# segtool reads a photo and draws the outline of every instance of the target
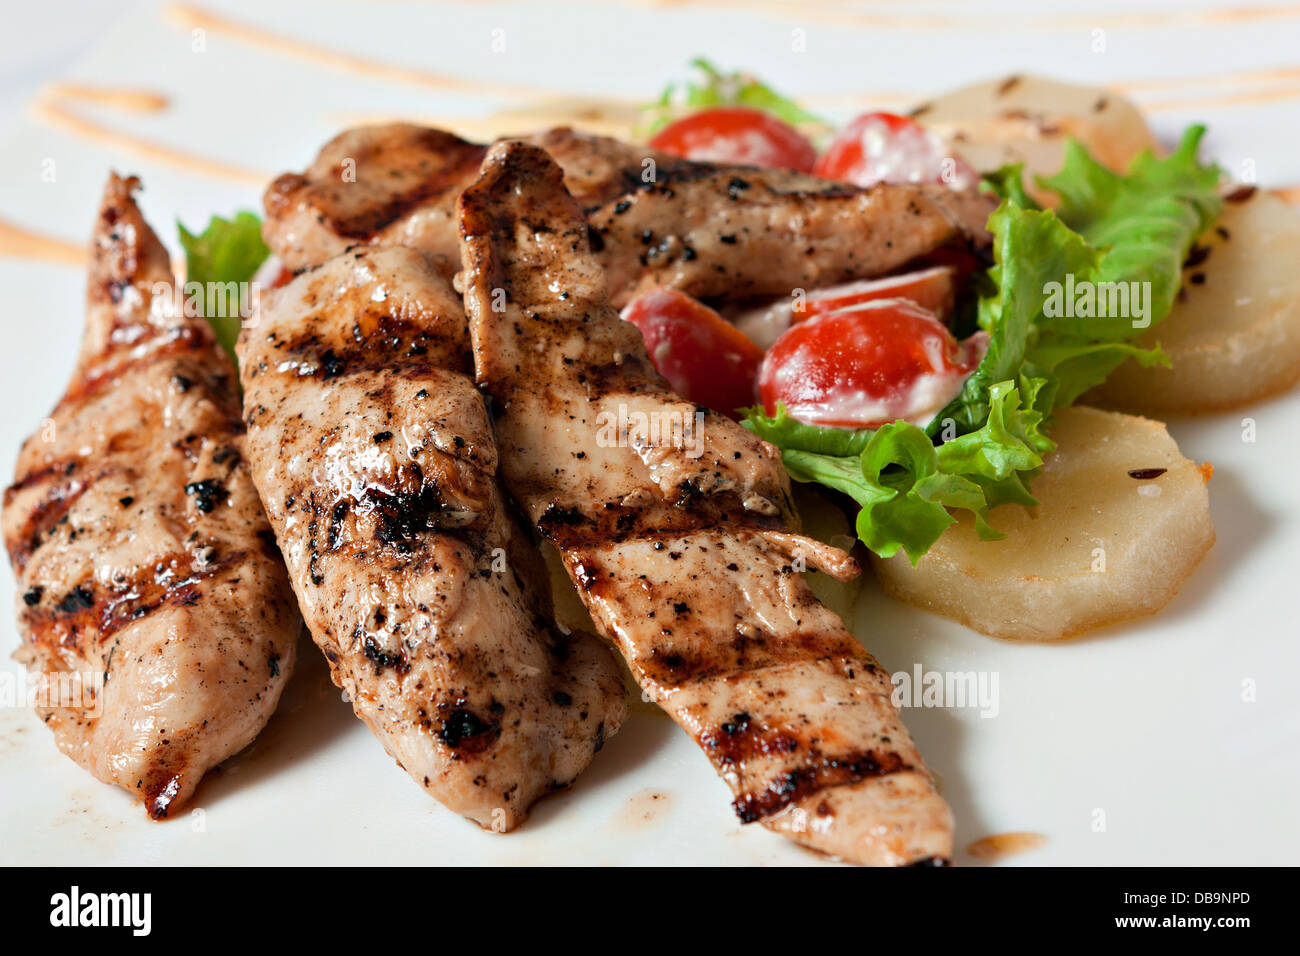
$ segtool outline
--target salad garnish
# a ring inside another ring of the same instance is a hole
[[[209,283],[243,283],[251,281],[271,252],[262,239],[260,218],[252,212],[242,211],[229,220],[214,215],[205,230],[198,234],[191,233],[182,223],[177,223],[180,243],[185,252],[187,283],[197,283],[196,291],[201,288],[200,312],[212,328],[218,343],[235,360],[235,344],[239,334],[242,318],[237,309],[227,315],[211,308],[206,296]]]
[[[1170,311],[1179,287],[1183,265],[1196,239],[1219,216],[1221,170],[1196,159],[1204,127],[1192,126],[1173,153],[1162,159],[1146,152],[1122,175],[1103,167],[1078,142],[1069,142],[1062,171],[1036,181],[1062,198],[1058,211],[1044,210],[1025,192],[1021,166],[1006,167],[985,180],[1003,201],[990,218],[995,263],[988,271],[978,305],[978,326],[989,334],[989,349],[960,392],[925,428],[901,421],[861,431],[813,426],[795,421],[782,406],[770,417],[760,408],[749,408],[743,424],[780,448],[790,477],[845,492],[861,506],[855,526],[859,537],[874,553],[887,558],[903,550],[914,565],[954,520],[947,509],[972,511],[981,538],[1002,537],[988,522],[988,511],[1003,503],[1035,504],[1028,485],[1054,444],[1044,430],[1052,411],[1071,404],[1130,356],[1145,364],[1168,363],[1160,348],[1146,348],[1134,341]],[[1053,288],[1106,288],[1113,283],[1137,283],[1145,292],[1145,316],[1082,314],[1048,307]]]
[[[826,131],[831,127],[828,122],[805,109],[792,99],[779,93],[750,74],[740,71],[724,73],[706,58],[696,57],[689,63],[698,73],[698,78],[670,83],[657,100],[643,108],[643,120],[634,133],[639,140],[648,138],[676,119],[688,113],[715,106],[745,106],[768,112],[790,125],[817,132]]]

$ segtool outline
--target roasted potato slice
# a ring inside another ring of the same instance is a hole
[[[1181,455],[1162,423],[1081,406],[1060,411],[1051,435],[1059,444],[1032,485],[1038,508],[1005,505],[992,511],[991,523],[1008,537],[997,541],[981,541],[968,514],[963,513],[913,569],[904,554],[872,561],[886,590],[901,599],[958,620],[983,633],[1008,640],[1049,641],[1071,636],[1091,628],[1155,612],[1170,600],[1215,540],[1206,485],[1209,472]]]
[[[1054,174],[1062,167],[1064,146],[1070,136],[1080,141],[1098,161],[1115,170],[1123,170],[1144,149],[1158,150],[1158,143],[1138,109],[1128,99],[1100,88],[1074,85],[1025,74],[984,82],[958,89],[919,106],[912,113],[918,121],[947,137],[960,157],[982,172],[991,171],[1009,163],[1024,162],[1028,189],[1041,202],[1051,207],[1057,200],[1052,193],[1037,188],[1033,176]]]
[[[1293,385],[1300,376],[1300,241],[1300,213],[1279,198],[1257,190],[1240,200],[1227,202],[1218,224],[1203,237],[1184,272],[1182,290],[1169,316],[1143,335],[1144,345],[1160,344],[1170,357],[1171,367],[1142,368],[1129,360],[1085,400],[1093,403],[1129,411],[1164,413],[1198,413],[1242,405]]]

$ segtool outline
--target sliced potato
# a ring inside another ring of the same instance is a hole
[[[984,633],[1007,640],[1048,641],[1075,635],[1087,629],[1155,612],[1166,604],[1216,538],[1209,514],[1206,472],[1182,455],[1162,424],[1151,420],[1083,407],[1061,410],[1052,434],[1059,448],[1048,457],[1031,490],[1040,503],[1034,510],[1010,504],[993,510],[990,522],[1008,537],[997,541],[980,541],[970,517],[960,517],[913,569],[904,555],[873,560],[879,579],[892,595],[957,620]]]
[[[1132,159],[1145,149],[1158,150],[1158,144],[1141,113],[1130,101],[1105,89],[1063,83],[1025,74],[966,86],[921,105],[912,113],[919,122],[948,137],[956,153],[981,172],[991,171],[1009,163],[1024,162],[1028,190],[1044,205],[1054,205],[1055,196],[1035,186],[1032,176],[1053,174],[1061,169],[1065,142],[1070,136],[1080,141],[1098,161],[1115,170],[1125,170]]]
[[[1144,345],[1161,344],[1171,359],[1171,368],[1143,367],[1128,361],[1085,401],[1125,410],[1164,413],[1195,413],[1235,407],[1289,387],[1300,378],[1300,240],[1300,213],[1276,197],[1258,190],[1243,201],[1227,202],[1217,225],[1200,240],[1209,257],[1184,270],[1182,292],[1168,317],[1144,334]]]

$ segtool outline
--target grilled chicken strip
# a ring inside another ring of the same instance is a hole
[[[87,319],[81,352],[68,390],[40,431],[26,442],[19,456],[15,482],[4,494],[3,532],[22,596],[18,623],[25,640],[14,656],[50,683],[37,710],[62,750],[103,782],[116,784],[142,800],[152,818],[161,820],[189,801],[205,772],[249,744],[269,719],[292,669],[301,625],[278,552],[249,474],[233,367],[203,321],[175,313],[169,257],[132,200],[137,179],[109,178],[91,245]]]
[[[743,822],[757,821],[809,847],[863,864],[938,863],[952,857],[952,819],[891,701],[891,677],[812,594],[796,569],[809,565],[846,578],[858,570],[844,552],[800,536],[778,450],[723,416],[699,409],[674,394],[653,368],[638,330],[621,320],[607,300],[600,261],[590,253],[581,207],[565,192],[561,170],[538,147],[505,141],[488,153],[482,176],[460,199],[464,288],[479,384],[493,398],[503,480],[540,533],[558,545],[567,569],[600,631],[619,647],[641,687],[694,738],[734,793],[734,810]]]
[[[418,252],[400,247],[373,247],[338,256],[265,297],[258,324],[244,332],[239,346],[251,456],[256,481],[281,547],[308,627],[358,714],[405,770],[436,799],[485,828],[503,832],[518,825],[535,799],[572,781],[620,724],[625,712],[624,690],[614,658],[594,635],[559,635],[550,623],[549,588],[537,551],[508,512],[497,482],[497,455],[485,404],[468,376],[470,361],[465,315],[459,298]]]
[[[567,188],[587,212],[592,247],[606,274],[610,297],[620,307],[648,287],[668,286],[707,300],[790,295],[795,288],[811,289],[846,280],[884,275],[945,244],[984,245],[993,199],[972,191],[960,192],[936,185],[884,185],[863,189],[790,172],[690,162],[620,141],[561,128],[522,138],[544,148],[564,170]],[[458,263],[454,217],[456,197],[475,177],[486,148],[441,131],[404,123],[347,130],[325,146],[305,174],[284,174],[272,183],[265,196],[267,242],[292,271],[314,265],[356,243],[396,243],[419,248],[448,277]]]

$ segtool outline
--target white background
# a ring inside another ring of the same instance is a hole
[[[905,713],[957,816],[959,846],[991,833],[1025,829],[1048,835],[1047,846],[1015,863],[1293,863],[1300,845],[1296,816],[1300,727],[1294,684],[1300,649],[1295,600],[1300,538],[1296,504],[1300,403],[1294,393],[1235,414],[1170,424],[1186,455],[1217,465],[1210,492],[1220,542],[1165,613],[1058,647],[1003,645],[884,598],[869,581],[855,619],[858,636],[891,669],[991,670],[1000,674],[1001,714],[986,720],[967,710]],[[438,3],[427,0],[257,2],[201,4],[298,39],[372,59],[469,78],[649,98],[695,54],[756,71],[795,95],[902,89],[922,96],[997,73],[1033,71],[1091,84],[1186,78],[1172,89],[1143,94],[1144,104],[1241,92],[1240,72],[1300,66],[1300,15],[1215,20],[1211,3],[990,4],[897,2],[660,6],[642,2]],[[691,743],[665,719],[639,711],[572,791],[541,803],[527,827],[507,837],[486,835],[438,807],[393,766],[329,684],[313,649],[304,647],[305,663],[266,734],[201,789],[193,816],[153,826],[127,795],[98,783],[55,750],[48,734],[26,710],[0,708],[0,862],[819,863],[819,859],[729,815],[727,792]],[[211,213],[258,207],[258,186],[199,175],[52,128],[26,115],[21,105],[49,80],[162,90],[174,98],[171,109],[148,116],[79,105],[78,111],[114,128],[269,173],[302,167],[326,138],[355,114],[475,115],[513,103],[333,69],[213,34],[201,54],[156,4],[42,2],[7,9],[1,78],[0,219],[82,242],[107,168],[143,175],[145,212],[174,249],[174,219],[201,225]],[[0,353],[0,471],[8,476],[16,449],[61,394],[81,329],[81,277],[75,268],[0,256],[5,306]],[[1208,150],[1233,171],[1252,165],[1265,185],[1300,184],[1299,79],[1262,84],[1285,95],[1257,105],[1201,105],[1152,112],[1152,123],[1167,140],[1194,119],[1211,124]],[[0,651],[16,647],[9,579],[0,584]],[[1241,442],[1242,416],[1256,419],[1258,442]],[[506,53],[491,53],[492,30],[505,30]],[[53,159],[59,172],[54,184],[41,181],[42,164]],[[1242,703],[1244,680],[1257,682],[1258,702]],[[805,30],[807,53],[790,51],[795,29]],[[1093,52],[1096,29],[1105,31],[1105,52]],[[847,10],[870,20],[831,22]]]

